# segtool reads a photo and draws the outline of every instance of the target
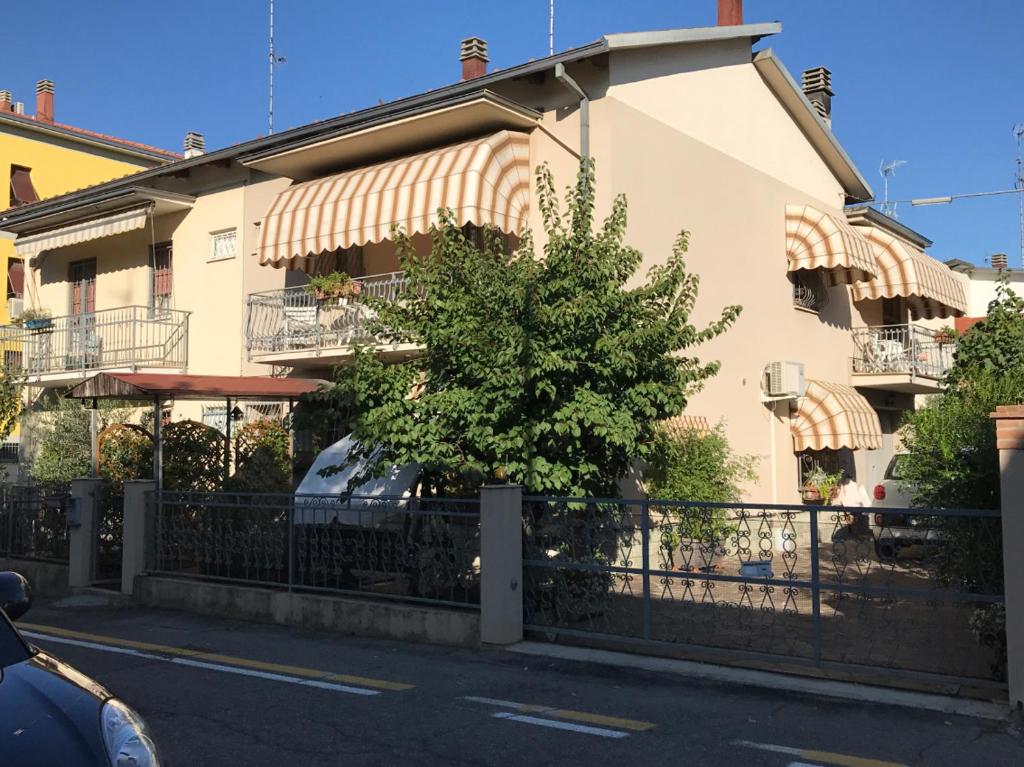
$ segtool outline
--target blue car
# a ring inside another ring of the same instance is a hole
[[[31,603],[29,584],[20,574],[0,571],[0,765],[10,767],[158,767],[161,763],[151,736],[139,715],[96,682],[57,658],[27,643],[12,623],[27,611]]]

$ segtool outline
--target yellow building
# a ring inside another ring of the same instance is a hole
[[[0,208],[14,208],[34,201],[52,197],[163,164],[178,158],[175,153],[57,122],[54,113],[54,86],[51,80],[40,80],[36,87],[36,110],[34,115],[25,114],[23,103],[13,101],[10,90],[0,90],[0,186],[9,192],[0,192]],[[22,259],[16,257],[12,239],[0,239],[0,272],[4,277],[6,288],[0,295],[0,325],[7,325],[22,312],[25,268]],[[23,350],[20,343],[3,343],[4,362],[16,364]]]

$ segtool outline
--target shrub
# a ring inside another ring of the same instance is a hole
[[[289,454],[289,435],[286,429],[276,422],[268,419],[264,419],[243,424],[239,429],[235,441],[235,471],[230,483],[230,489],[240,492],[287,492],[291,486],[291,466]]]

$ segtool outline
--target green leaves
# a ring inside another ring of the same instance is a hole
[[[686,270],[687,234],[681,233],[664,263],[651,270],[644,285],[628,288],[644,258],[623,242],[628,215],[625,197],[616,197],[610,215],[595,231],[593,165],[584,165],[563,209],[555,193],[553,177],[544,165],[537,172],[537,199],[546,234],[543,253],[536,253],[531,236],[524,236],[515,250],[497,230],[460,227],[445,210],[433,231],[431,255],[417,254],[409,237],[396,232],[400,262],[409,280],[397,303],[373,302],[377,317],[374,329],[392,341],[414,341],[424,348],[421,358],[387,365],[365,350],[339,372],[334,386],[304,399],[303,407],[314,420],[343,422],[364,445],[379,445],[378,465],[415,462],[422,465],[424,483],[439,492],[473,492],[481,482],[504,481],[521,483],[534,493],[613,496],[633,461],[647,454],[657,420],[682,412],[687,396],[717,371],[717,365],[699,363],[691,348],[724,332],[738,317],[740,307],[728,307],[709,327],[697,328],[689,323],[700,281]],[[420,382],[415,399],[408,395],[414,382]]]

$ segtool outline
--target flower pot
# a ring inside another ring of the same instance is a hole
[[[33,330],[43,330],[52,327],[52,319],[48,318],[38,318],[36,319],[29,319],[24,322],[26,329]]]
[[[803,501],[809,503],[817,503],[821,501],[822,497],[820,492],[817,488],[805,486],[801,491],[801,496]]]
[[[953,337],[947,333],[937,333],[934,337],[934,341],[940,345],[943,345],[953,343],[954,341]]]

